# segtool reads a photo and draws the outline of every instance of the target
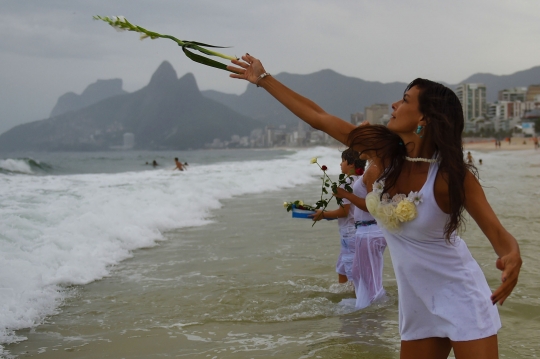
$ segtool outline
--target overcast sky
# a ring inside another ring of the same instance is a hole
[[[397,81],[408,82],[418,76],[455,84],[478,72],[509,74],[540,65],[540,0],[325,0],[150,0],[0,0],[0,133],[20,123],[47,118],[60,95],[70,91],[80,94],[88,85],[99,79],[121,78],[126,91],[135,91],[146,85],[161,61],[168,60],[180,76],[190,72],[194,74],[201,90],[212,89],[230,93],[243,93],[246,83],[228,78],[228,73],[191,62],[174,42],[164,39],[139,41],[138,34],[131,32],[117,32],[105,23],[92,20],[92,15],[123,15],[131,22],[151,30],[183,39],[233,47],[222,52],[238,56],[246,52],[260,58],[268,71],[275,74],[282,72],[306,74],[330,68],[344,75],[373,81],[390,82]]]

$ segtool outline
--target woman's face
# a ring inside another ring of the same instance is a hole
[[[419,109],[418,97],[420,92],[416,86],[408,90],[404,95],[402,99],[392,104],[393,111],[390,120],[387,125],[390,130],[398,134],[407,134],[414,133],[419,125],[424,125],[423,116]]]

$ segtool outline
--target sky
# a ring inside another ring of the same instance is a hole
[[[283,73],[307,74],[329,68],[343,75],[383,83],[398,81],[408,82],[418,76],[455,85],[477,72],[505,75],[540,65],[540,0],[239,0],[0,0],[0,134],[18,124],[48,118],[59,96],[69,92],[80,94],[90,84],[100,79],[122,78],[125,91],[131,92],[144,87],[157,67],[165,60],[171,63],[180,77],[187,73],[193,73],[200,89],[240,94],[246,90],[247,82],[228,78],[227,72],[191,62],[174,42],[164,39],[140,41],[138,33],[118,32],[104,22],[92,20],[93,15],[111,16],[123,15],[132,23],[163,34],[169,34],[181,39],[232,47],[222,52],[238,56],[248,52],[262,61],[267,71],[273,74]]]

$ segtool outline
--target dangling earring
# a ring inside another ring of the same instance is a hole
[[[421,135],[420,134],[423,128],[423,126],[419,125],[418,126],[415,132],[418,136],[419,135],[420,138],[424,137]]]

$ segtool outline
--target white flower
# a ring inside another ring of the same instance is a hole
[[[310,162],[312,164],[318,163],[317,162],[317,157],[313,157]]]
[[[400,202],[397,205],[395,209],[395,215],[397,219],[401,222],[405,222],[410,221],[416,218],[417,214],[417,210],[415,205],[411,202],[405,199]]]
[[[377,208],[377,212],[374,216],[381,221],[384,227],[391,231],[397,230],[399,227],[399,221],[395,213],[395,206],[392,204],[382,204]]]
[[[368,210],[372,215],[377,213],[377,209],[380,203],[379,196],[379,195],[374,192],[370,192],[365,198],[365,200],[366,206]]]
[[[417,205],[423,202],[422,194],[421,194],[418,192],[413,192],[411,191],[408,196],[407,199],[408,201],[412,202],[416,205]]]
[[[416,205],[422,202],[422,195],[417,192],[412,192],[407,196],[403,194],[396,194],[391,200],[388,193],[384,193],[381,200],[381,195],[375,191],[375,185],[381,183],[375,182],[374,185],[374,190],[365,197],[366,206],[369,212],[376,218],[379,225],[392,232],[398,231],[401,223],[411,221],[417,217],[417,209]]]
[[[121,23],[125,23],[125,17],[123,16],[118,16],[117,19],[117,21]]]
[[[407,196],[403,194],[397,194],[392,198],[392,202],[395,204],[399,204],[403,199],[407,198]]]
[[[384,188],[384,181],[375,181],[373,184],[373,192],[374,192],[379,194],[383,192]]]

